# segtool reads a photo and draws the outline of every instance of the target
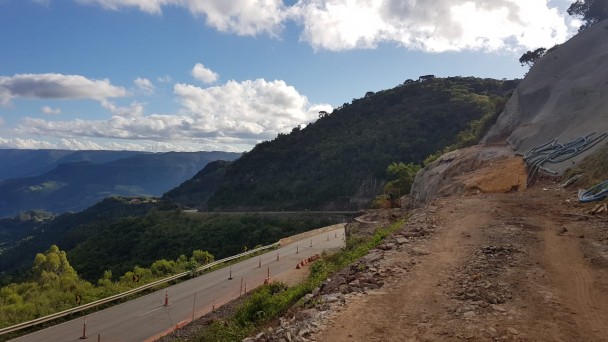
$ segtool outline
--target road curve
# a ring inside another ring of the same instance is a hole
[[[122,342],[149,341],[173,330],[175,326],[191,320],[193,316],[198,317],[211,311],[213,306],[217,307],[239,296],[241,289],[241,277],[248,290],[263,284],[269,268],[271,277],[294,268],[300,260],[329,249],[342,247],[344,231],[343,227],[334,231],[319,234],[253,258],[235,264],[230,268],[217,270],[135,299],[86,316],[86,338],[96,342],[99,334],[102,341]],[[79,318],[12,340],[20,342],[52,341],[59,342],[82,341],[85,318]],[[164,307],[166,293],[169,305]],[[232,279],[228,279],[231,271]]]

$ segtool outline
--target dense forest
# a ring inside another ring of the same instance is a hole
[[[202,173],[164,197],[213,211],[250,210],[358,209],[367,206],[388,178],[387,167],[393,162],[421,164],[428,156],[460,141],[476,142],[476,134],[493,122],[504,106],[505,99],[517,85],[517,81],[502,81],[469,77],[436,78],[429,74],[416,81],[410,80],[394,88],[374,93],[370,91],[363,97],[341,106],[331,113],[321,112],[317,121],[303,128],[295,127],[290,134],[279,134],[274,140],[261,143],[225,168],[224,179],[209,198],[210,188],[216,188],[217,183],[206,183],[201,177]]]
[[[136,199],[112,197],[80,213],[62,215],[49,222],[29,221],[32,228],[27,238],[0,252],[0,284],[26,279],[30,276],[27,272],[36,253],[45,250],[51,245],[56,245],[65,250],[72,265],[86,280],[95,281],[108,269],[117,276],[136,266],[145,267],[160,259],[173,259],[198,249],[204,249],[221,258],[240,253],[244,247],[273,243],[284,237],[343,221],[344,217],[331,215],[287,214],[232,214],[228,215],[182,212],[173,204],[147,198]],[[17,224],[19,218],[14,218],[14,225],[23,228]]]

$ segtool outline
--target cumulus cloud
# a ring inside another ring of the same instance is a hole
[[[12,138],[6,138],[0,137],[0,148],[28,149],[49,149],[56,148],[56,146],[50,142],[39,140],[32,139]]]
[[[26,135],[49,136],[62,139],[112,139],[145,141],[172,146],[200,146],[221,150],[248,149],[260,141],[271,139],[279,133],[287,133],[295,126],[313,121],[321,110],[332,111],[331,106],[322,104],[310,104],[307,98],[283,81],[259,80],[241,82],[231,81],[221,86],[206,88],[185,84],[176,84],[173,89],[183,109],[177,114],[157,114],[145,115],[143,105],[136,102],[126,107],[120,107],[109,101],[102,101],[102,106],[110,111],[111,115],[108,120],[85,120],[53,121],[37,118],[25,117],[14,132]]]
[[[44,114],[52,115],[56,115],[61,113],[61,109],[59,108],[52,108],[48,106],[45,106],[41,108],[41,112]]]
[[[144,93],[148,95],[150,95],[154,93],[155,87],[149,79],[145,78],[137,77],[134,81],[135,86]]]
[[[382,42],[396,43],[407,48],[431,52],[474,50],[495,51],[500,49],[533,48],[561,43],[570,35],[576,31],[558,10],[551,0],[440,0],[432,1],[410,0],[301,0],[290,6],[284,5],[282,0],[128,0],[75,0],[81,3],[96,4],[108,9],[135,8],[147,13],[161,14],[164,7],[172,6],[185,8],[195,16],[205,16],[207,25],[218,30],[243,35],[255,35],[262,32],[276,37],[286,21],[292,21],[304,27],[300,38],[316,48],[336,51],[374,48]]]
[[[317,106],[309,104],[307,97],[301,94],[293,87],[280,80],[268,81],[261,79],[252,81],[248,80],[242,82],[230,81],[221,86],[204,88],[183,84],[174,85],[174,91],[184,108],[196,121],[195,123],[199,129],[206,131],[216,131],[270,136],[289,130],[298,124],[309,122],[314,119]],[[325,109],[331,110],[331,106],[324,105]]]
[[[87,4],[96,4],[111,10],[118,10],[124,8],[136,8],[144,12],[152,14],[161,14],[163,7],[171,6],[184,8],[194,15],[199,16],[204,16],[208,25],[220,31],[231,32],[241,35],[255,35],[261,32],[274,35],[281,29],[284,18],[283,4],[282,0],[207,0],[203,1],[197,0],[76,0],[77,2]]]
[[[219,77],[219,75],[211,70],[207,68],[202,64],[200,63],[196,63],[191,72],[191,75],[196,79],[204,83],[212,83],[217,81]]]
[[[301,23],[304,28],[301,38],[309,43],[316,49],[324,49],[336,51],[360,48],[374,48],[381,42],[394,42],[411,49],[435,52],[469,50],[479,50],[492,51],[508,48],[548,46],[563,42],[569,34],[569,29],[563,16],[556,8],[550,8],[548,0],[453,0],[419,1],[385,0],[378,1],[360,0],[300,0],[289,10],[291,18]]]
[[[50,74],[19,74],[12,77],[0,76],[0,104],[7,105],[12,99],[17,97],[37,99],[87,99],[102,100],[113,97],[122,97],[128,94],[124,88],[112,85],[107,79],[101,80],[91,80],[79,75]]]

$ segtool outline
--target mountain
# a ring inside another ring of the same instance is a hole
[[[193,177],[165,194],[163,198],[180,204],[187,207],[195,207],[201,210],[207,210],[206,202],[216,189],[222,182],[230,162],[222,160],[219,160],[208,164],[198,173]]]
[[[219,187],[213,170],[199,173],[190,181],[167,193],[165,197],[185,204],[215,211],[290,210],[320,209],[324,210],[357,209],[364,207],[380,192],[387,177],[387,166],[392,162],[421,163],[430,155],[460,141],[477,141],[502,109],[506,98],[517,85],[517,81],[502,81],[469,77],[438,78],[429,75],[420,77],[417,81],[409,80],[394,88],[373,93],[369,92],[363,97],[339,107],[331,113],[321,112],[317,121],[303,128],[295,127],[290,134],[279,134],[276,139],[258,144],[254,149],[221,170],[223,177]],[[211,177],[208,183],[205,177]]]
[[[88,160],[60,164],[50,171],[38,176],[0,180],[0,216],[12,216],[21,211],[37,209],[58,213],[69,211],[80,211],[109,196],[158,196],[193,176],[208,163],[219,159],[226,160],[235,160],[241,154],[225,152],[170,152],[166,153],[140,153],[123,158],[102,162],[95,162]],[[110,153],[92,158],[95,161],[117,156]],[[62,160],[81,158],[89,154],[81,154],[76,156],[64,156]]]
[[[105,163],[141,154],[147,154],[150,152],[130,151],[83,150],[65,150],[43,149],[38,150],[16,149],[0,149],[0,180],[11,178],[18,178],[38,176],[52,170],[61,164],[86,161],[94,163]]]

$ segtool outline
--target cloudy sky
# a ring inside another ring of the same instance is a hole
[[[257,143],[315,120],[321,110],[328,111],[372,91],[390,88],[421,75],[490,77],[499,79],[522,77],[527,70],[519,65],[518,58],[527,50],[563,42],[575,33],[579,23],[565,13],[572,1],[564,0],[163,0],[0,0],[0,148],[117,149],[159,151],[185,151],[206,150],[247,151]]]

